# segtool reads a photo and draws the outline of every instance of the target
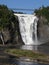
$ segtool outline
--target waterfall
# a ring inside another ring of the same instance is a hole
[[[38,19],[35,15],[23,14],[15,14],[13,15],[18,16],[19,24],[20,31],[22,39],[26,46],[27,45],[37,45],[37,23]]]

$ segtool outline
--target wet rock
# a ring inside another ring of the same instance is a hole
[[[45,17],[41,16],[39,17],[37,18],[39,18],[38,25],[38,38],[41,42],[45,42],[49,41],[49,26],[46,24],[44,24],[48,21],[47,20]]]

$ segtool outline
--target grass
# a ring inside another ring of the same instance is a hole
[[[9,54],[19,58],[20,57],[25,57],[31,59],[28,61],[32,61],[35,60],[41,63],[48,63],[49,65],[49,56],[46,55],[38,52],[30,51],[32,50],[27,50],[15,49],[6,49],[5,52]]]
[[[40,59],[48,59],[49,57],[48,55],[47,57],[47,55],[36,52],[30,51],[32,50],[27,50],[15,49],[7,49],[6,52],[12,55],[19,57],[28,57],[32,59],[32,58],[37,59],[37,58]]]

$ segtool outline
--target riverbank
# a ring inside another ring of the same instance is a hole
[[[49,56],[46,55],[38,52],[30,51],[32,50],[27,50],[15,49],[8,49],[4,51],[6,52],[6,53],[13,56],[18,57],[23,57],[31,59],[29,60],[24,60],[28,62],[30,61],[31,63],[33,61],[43,63],[49,63]],[[19,59],[18,58],[18,60],[19,60]],[[23,61],[23,60],[22,59],[22,61]]]

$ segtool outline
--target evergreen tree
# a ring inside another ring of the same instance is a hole
[[[40,7],[39,9],[37,9],[34,11],[38,17],[42,16],[46,18],[47,20],[46,24],[49,24],[49,6],[45,7],[44,6]]]

